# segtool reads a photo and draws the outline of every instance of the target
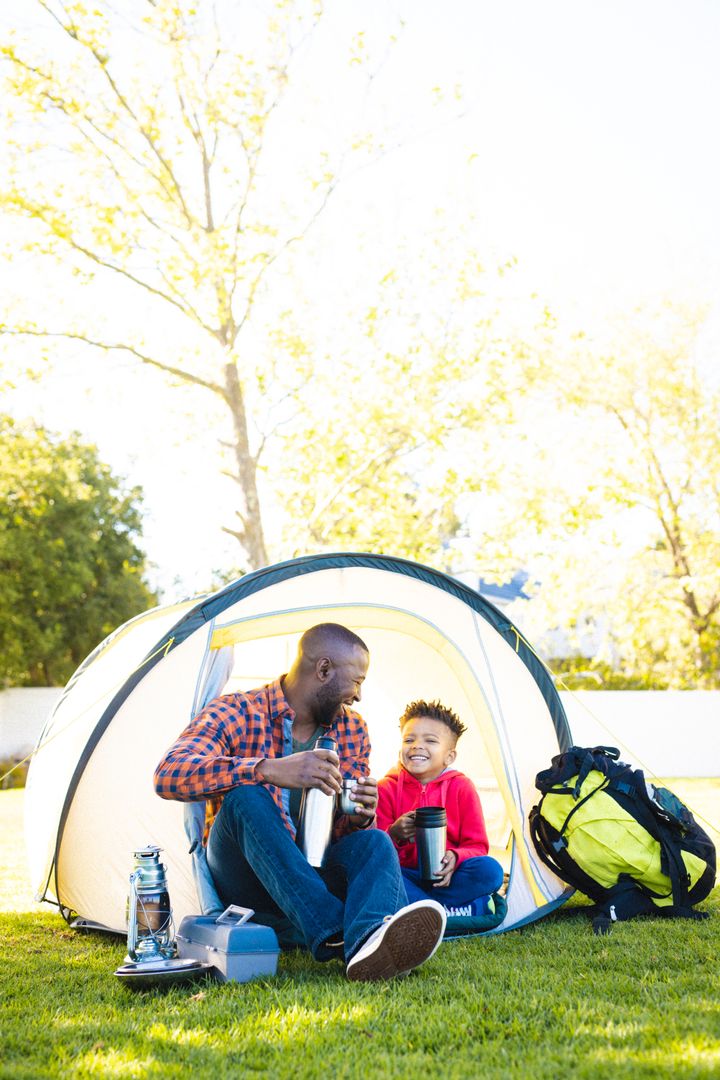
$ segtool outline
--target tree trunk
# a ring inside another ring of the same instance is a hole
[[[240,529],[225,528],[226,532],[237,537],[245,551],[250,569],[258,569],[268,564],[268,557],[265,543],[260,504],[257,487],[257,461],[250,451],[248,435],[247,418],[243,391],[235,362],[229,361],[225,368],[225,384],[226,398],[232,415],[234,436],[233,447],[236,465],[235,479],[241,490],[241,508],[236,512],[240,522]]]

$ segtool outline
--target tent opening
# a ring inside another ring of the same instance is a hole
[[[225,682],[201,693],[205,701],[217,694],[249,690],[266,683],[289,669],[296,654],[301,632],[316,621],[338,621],[361,636],[370,650],[370,668],[358,709],[368,724],[372,746],[371,773],[379,779],[396,763],[400,744],[399,719],[408,703],[420,699],[428,701],[438,700],[455,711],[468,728],[459,741],[456,766],[473,780],[481,797],[493,855],[509,870],[511,847],[512,825],[507,803],[514,799],[503,776],[497,777],[497,747],[493,748],[491,715],[485,693],[459,649],[439,629],[412,613],[389,609],[353,607],[273,614],[263,619],[266,636],[258,638],[258,620],[216,625],[211,640],[211,651],[224,651]],[[301,618],[303,630],[284,629],[296,625]]]

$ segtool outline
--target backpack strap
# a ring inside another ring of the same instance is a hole
[[[618,762],[619,752],[618,748],[601,746],[590,748],[574,747],[552,758],[552,767],[537,774],[535,782],[537,788],[543,793],[551,791],[558,793],[563,789],[567,790],[567,781],[576,777],[573,794],[576,799],[583,784],[590,771],[596,770],[607,776],[611,776],[619,768],[624,770],[630,767]]]
[[[614,922],[628,920],[640,915],[647,915],[656,913],[657,909],[650,899],[634,880],[626,875],[620,875],[617,884],[608,889],[601,903],[597,904],[593,916],[593,929],[596,934],[608,933]]]
[[[529,828],[538,857],[554,874],[597,901],[603,900],[607,892],[571,859],[566,851],[567,845],[563,837],[546,820],[541,813],[542,802],[531,809],[529,817]]]
[[[648,793],[644,775],[641,770],[633,770],[630,776],[622,782],[611,782],[609,786],[610,792],[618,803],[639,822],[658,843],[661,850],[661,870],[669,878],[671,885],[673,907],[683,908],[688,906],[688,894],[691,883],[689,875],[682,856],[681,835],[680,830],[667,820],[661,820]],[[648,890],[648,895],[654,895]]]
[[[621,778],[628,772],[632,770],[630,766],[621,764],[613,767],[611,774],[603,770],[597,770],[595,756],[596,750],[587,752],[583,766],[572,792],[567,787],[550,789],[552,794],[572,794],[575,803],[559,830],[559,834],[563,840],[570,820],[575,813],[596,793],[610,787],[621,789],[627,786]],[[579,798],[582,785],[591,771],[599,771],[603,773],[604,779],[581,798]],[[566,841],[563,846],[567,846]]]

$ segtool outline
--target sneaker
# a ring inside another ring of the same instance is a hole
[[[443,905],[448,917],[471,917],[473,914],[473,907],[472,902],[463,906],[453,906]]]
[[[348,979],[355,981],[367,981],[388,979],[405,974],[422,964],[434,954],[442,940],[446,922],[446,914],[441,904],[432,899],[418,901],[402,908],[392,916],[387,916],[382,925],[370,935],[349,961],[346,972]]]
[[[477,917],[488,914],[494,914],[496,910],[494,899],[492,895],[480,897],[466,905],[456,906],[443,905],[448,917]]]

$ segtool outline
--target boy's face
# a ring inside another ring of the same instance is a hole
[[[401,738],[400,760],[405,769],[424,784],[440,775],[456,758],[455,736],[445,724],[438,720],[427,717],[417,717],[408,720],[402,729]]]

